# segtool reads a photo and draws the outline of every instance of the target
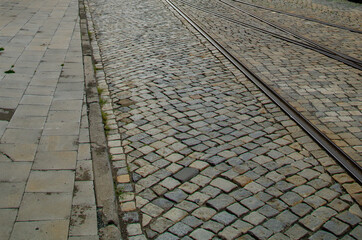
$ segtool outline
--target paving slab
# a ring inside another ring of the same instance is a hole
[[[2,191],[2,193],[0,197],[0,208],[19,208],[21,202],[25,187],[25,182],[21,182],[13,183],[15,182],[9,183],[11,182],[5,183],[7,182],[1,182],[0,184],[0,188]]]
[[[56,239],[58,240],[67,239],[69,224],[69,220],[54,220],[50,221],[46,221],[24,222],[19,222],[15,223],[13,231],[10,239],[14,240],[23,239],[23,240],[28,239],[36,240],[37,239]]]
[[[84,81],[84,73],[78,0],[44,1],[37,0],[25,1],[15,1],[1,0],[0,21],[0,136],[0,189],[2,193],[0,199],[0,239],[99,239],[92,167],[92,158],[90,146],[89,129]],[[11,68],[15,73],[4,73]]]
[[[72,195],[71,193],[25,193],[21,204],[19,210],[17,221],[42,220],[68,219],[69,219],[71,207]],[[58,208],[54,208],[55,205]]]
[[[17,213],[17,209],[0,209],[0,224],[1,222],[0,228],[0,232],[1,236],[5,239],[9,239],[11,233],[15,222]]]

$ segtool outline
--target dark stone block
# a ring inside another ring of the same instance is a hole
[[[175,174],[174,173],[174,178],[175,178],[182,182],[185,182],[189,180],[195,176],[199,173],[199,170],[198,170],[194,168],[186,167],[184,168]]]

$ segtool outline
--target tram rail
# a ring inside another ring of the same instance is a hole
[[[291,118],[312,138],[325,150],[357,181],[362,185],[362,167],[351,158],[331,140],[292,106],[281,96],[263,81],[260,77],[244,64],[225,48],[218,41],[212,37],[200,26],[196,23],[171,0],[164,0],[179,14],[196,30],[204,37],[238,69],[262,91],[276,104]],[[179,0],[180,2],[184,1]]]

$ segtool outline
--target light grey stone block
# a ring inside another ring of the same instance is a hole
[[[0,236],[4,239],[9,239],[17,214],[17,209],[0,209]]]
[[[72,193],[73,191],[75,174],[74,171],[66,170],[54,171],[56,170],[50,170],[46,171],[31,171],[29,178],[26,188],[26,192],[48,192],[46,193],[53,192],[61,192]]]
[[[50,221],[43,221],[21,222],[17,222],[15,223],[13,232],[12,232],[10,240],[36,240],[43,239],[62,240],[67,239],[68,236],[69,220],[54,220]]]
[[[12,183],[0,182],[0,188],[1,192],[0,197],[0,208],[18,208],[20,205],[21,200],[24,192],[25,186],[25,182],[19,183]]]
[[[72,198],[72,193],[25,193],[20,207],[18,216],[17,221],[43,220],[68,219],[69,219],[70,215]]]
[[[76,164],[77,152],[75,151],[62,151],[60,152],[38,152],[35,157],[34,163],[32,169],[37,170],[57,170],[68,169],[72,170],[76,169]]]

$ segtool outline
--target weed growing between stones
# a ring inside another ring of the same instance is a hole
[[[6,74],[11,74],[16,72],[13,70],[14,65],[12,65],[10,69],[4,72]]]

